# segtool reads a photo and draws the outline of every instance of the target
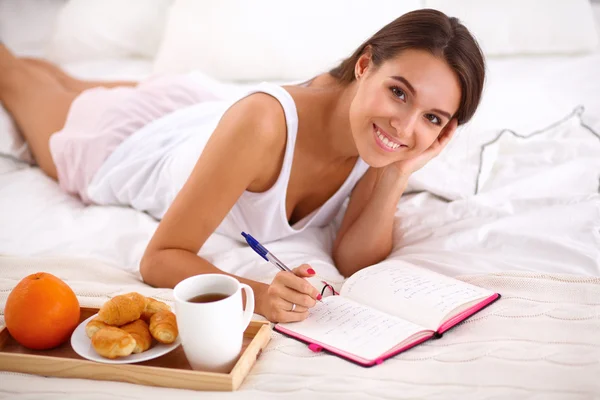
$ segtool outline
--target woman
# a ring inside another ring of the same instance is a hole
[[[334,69],[300,85],[279,86],[263,83],[230,101],[216,100],[214,95],[185,75],[157,78],[137,85],[131,82],[86,82],[74,79],[56,67],[41,60],[18,59],[0,46],[0,100],[13,116],[29,144],[38,165],[67,191],[79,195],[86,203],[122,204],[146,211],[161,220],[139,265],[144,281],[154,286],[171,287],[190,275],[224,272],[196,254],[214,231],[241,239],[240,232],[246,230],[262,241],[277,240],[309,227],[328,225],[347,196],[351,198],[333,247],[333,258],[340,273],[347,276],[388,256],[392,248],[392,226],[397,203],[410,175],[440,153],[452,137],[458,125],[468,122],[477,108],[484,83],[484,59],[475,40],[458,20],[433,10],[419,10],[403,15],[383,28]],[[304,278],[316,273],[306,264],[289,273],[279,273],[270,285],[236,277],[253,288],[256,298],[256,312],[275,322],[303,321],[320,294]]]

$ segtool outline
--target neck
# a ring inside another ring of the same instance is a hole
[[[302,95],[305,99],[305,106],[299,111],[301,121],[305,124],[307,136],[302,141],[304,146],[314,155],[322,159],[328,159],[334,162],[338,161],[344,162],[359,155],[351,131],[349,117],[350,106],[356,90],[356,83],[345,86],[340,85],[336,79],[327,74],[323,74],[313,80],[304,94]]]

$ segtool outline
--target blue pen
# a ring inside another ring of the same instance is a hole
[[[267,261],[270,262],[283,271],[293,272],[282,262],[276,257],[271,253],[254,238],[249,234],[242,232],[242,235],[246,240],[249,245],[253,250]]]
[[[254,238],[248,233],[242,232],[242,236],[243,236],[250,247],[258,254],[267,261],[271,263],[281,270],[286,271],[293,273],[288,267],[262,245]]]

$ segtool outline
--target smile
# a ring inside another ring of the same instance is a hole
[[[377,125],[373,124],[373,130],[375,138],[376,143],[385,151],[392,152],[396,151],[400,148],[409,147],[399,142],[393,138],[384,131],[380,129]]]

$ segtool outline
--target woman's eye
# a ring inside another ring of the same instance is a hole
[[[440,125],[441,121],[440,120],[438,117],[432,114],[427,114],[426,117],[429,121],[436,125]]]
[[[395,96],[402,100],[406,100],[406,96],[403,90],[398,87],[395,86],[390,89]]]

